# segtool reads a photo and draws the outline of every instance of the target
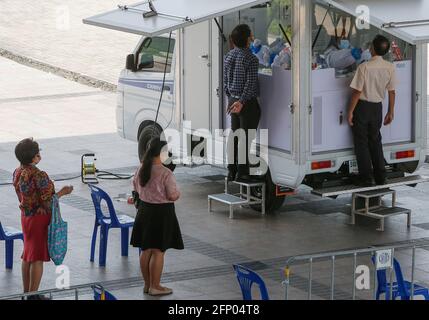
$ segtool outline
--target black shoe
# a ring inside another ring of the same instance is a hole
[[[227,176],[227,180],[230,181],[235,181],[236,179],[236,172],[234,171],[229,171]]]
[[[375,179],[376,185],[383,185],[387,184],[387,179],[385,178],[381,178],[379,179]]]
[[[374,181],[373,183],[372,179],[368,178],[369,179],[360,179],[356,181],[355,182],[354,184],[359,187],[365,188],[367,187],[371,187],[375,186]]]

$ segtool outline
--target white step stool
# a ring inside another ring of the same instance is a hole
[[[225,177],[225,192],[220,194],[208,195],[208,212],[211,213],[212,211],[212,201],[217,201],[229,205],[229,218],[234,220],[234,207],[248,205],[261,204],[262,210],[262,215],[265,215],[265,199],[266,187],[264,182],[243,182],[233,181],[231,182],[240,186],[240,192],[237,194],[228,194],[228,181]],[[262,187],[262,194],[261,198],[256,197],[251,195],[250,188],[254,187]]]
[[[379,190],[375,190],[362,192],[353,193],[352,198],[351,223],[353,226],[355,223],[355,215],[360,215],[380,220],[380,226],[376,231],[384,231],[384,226],[385,218],[403,214],[407,214],[407,227],[410,228],[411,226],[411,210],[395,206],[396,202],[396,191],[389,189],[383,189]],[[392,207],[387,207],[383,206],[381,202],[381,198],[386,195],[392,195]],[[360,209],[356,209],[356,201],[359,197],[365,200],[365,204],[364,208]],[[378,197],[378,201],[377,205],[370,206],[370,199]]]

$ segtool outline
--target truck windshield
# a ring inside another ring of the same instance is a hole
[[[165,65],[166,61],[168,48],[169,44],[169,40],[168,36],[161,36],[157,37],[153,37],[151,40],[153,41],[144,41],[138,53],[138,71],[156,73],[163,73],[165,69]],[[171,73],[171,66],[173,59],[173,55],[175,44],[175,39],[171,39],[167,65],[167,73]]]

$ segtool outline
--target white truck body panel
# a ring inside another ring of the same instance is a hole
[[[266,0],[218,0],[214,1],[208,0],[156,0],[153,3],[159,15],[145,18],[142,14],[150,12],[148,1],[141,2],[131,5],[126,6],[126,8],[120,8],[88,18],[83,20],[84,23],[110,29],[152,37],[173,31],[217,17],[251,7],[266,2]]]

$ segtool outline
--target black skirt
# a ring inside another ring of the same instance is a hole
[[[131,237],[131,245],[134,247],[141,248],[142,250],[151,249],[158,249],[164,252],[168,249],[175,249],[182,250],[184,247],[180,228],[175,211],[174,203],[157,204],[153,204],[140,201],[140,202]]]

